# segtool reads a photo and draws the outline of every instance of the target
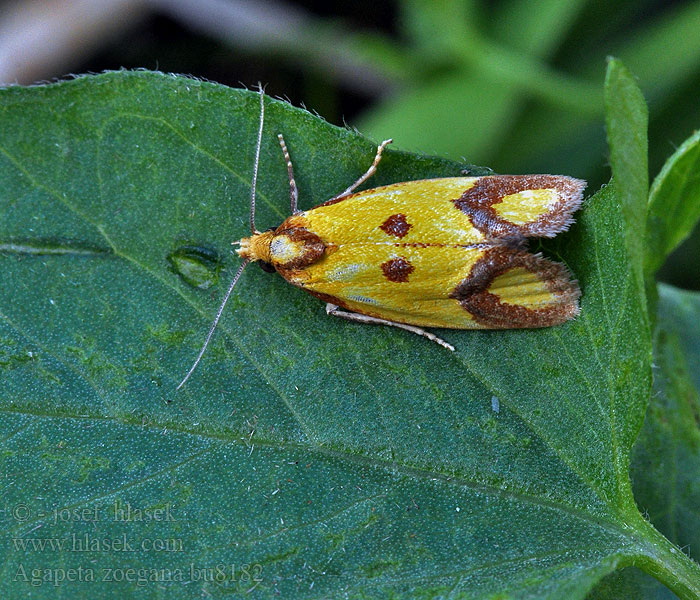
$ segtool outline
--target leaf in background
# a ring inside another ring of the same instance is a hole
[[[666,6],[664,11],[647,11],[637,3],[633,4],[636,15],[631,11],[627,16],[628,21],[615,32],[604,32],[602,39],[586,35],[586,30],[581,33],[590,40],[592,53],[586,48],[576,54],[577,59],[585,61],[581,74],[587,77],[595,77],[598,72],[600,62],[606,52],[620,57],[643,83],[644,92],[654,103],[666,101],[686,81],[696,78],[700,64],[700,40],[696,33],[700,16],[700,2],[693,0]],[[639,18],[648,15],[652,18],[640,22]],[[618,34],[611,42],[612,34]],[[629,27],[632,22],[637,27]]]
[[[587,596],[585,600],[625,600],[629,599],[648,600],[677,600],[677,596],[657,580],[637,568],[627,567],[606,575]]]
[[[566,73],[583,81],[597,81],[605,55],[619,56],[639,80],[641,87],[652,105],[650,139],[657,142],[651,146],[651,164],[661,166],[668,155],[669,140],[681,142],[698,125],[697,83],[700,66],[700,36],[695,35],[700,14],[700,2],[696,1],[668,5],[663,11],[651,10],[650,3],[630,2],[610,4],[589,3],[559,52],[558,63]],[[569,111],[556,111],[550,106],[532,105],[507,136],[498,153],[498,164],[494,165],[500,172],[537,172],[542,169],[573,174],[598,181],[608,178],[607,166],[601,158],[605,150],[600,115],[592,118],[585,114],[577,117]]]
[[[655,339],[655,364],[657,368],[654,393],[647,414],[645,425],[635,446],[631,475],[638,504],[649,516],[650,521],[667,537],[680,547],[696,552],[700,544],[700,441],[700,397],[697,390],[700,385],[700,293],[683,291],[666,285],[659,285],[658,323]]]
[[[563,40],[575,24],[577,19],[587,4],[587,0],[574,0],[563,3],[558,0],[547,0],[535,3],[524,0],[511,0],[494,6],[495,15],[489,20],[495,38],[512,49],[544,59],[555,52]]]
[[[632,268],[641,276],[644,259],[643,243],[645,238],[648,190],[647,139],[648,112],[641,91],[629,72],[619,60],[611,59],[608,65],[605,84],[606,124],[612,173],[620,200],[623,214],[628,225],[625,234]]]
[[[408,150],[424,152],[439,152],[455,156],[488,155],[498,143],[499,137],[507,131],[510,123],[517,115],[517,104],[512,95],[507,84],[492,82],[486,87],[479,78],[461,72],[438,77],[416,89],[408,91],[375,104],[370,114],[365,115],[358,124],[361,130],[370,132],[379,139],[393,136],[398,146]],[[451,122],[450,127],[435,127],[435,123]]]
[[[567,27],[581,3],[572,1],[554,8],[553,3],[527,3],[527,17],[523,18],[526,3],[516,2],[504,5],[496,15],[477,15],[486,9],[472,2],[435,3],[403,2],[401,22],[404,36],[411,40],[414,54],[414,84],[388,97],[368,111],[357,123],[361,130],[370,132],[378,138],[394,137],[398,146],[415,151],[444,153],[452,156],[487,157],[501,144],[530,94],[565,104],[564,97],[581,110],[590,109],[590,88],[583,82],[573,82],[549,69],[538,60],[552,52],[566,33]],[[488,29],[493,26],[501,46],[488,39]]]
[[[631,475],[636,503],[659,531],[687,553],[695,553],[700,543],[700,517],[697,510],[700,505],[700,405],[698,393],[700,382],[700,293],[685,291],[660,283],[655,351],[656,375],[654,379],[654,391],[641,432],[632,452]],[[602,600],[608,598],[674,598],[670,591],[637,569],[625,569],[605,577],[589,596],[589,600]]]
[[[668,160],[654,181],[650,191],[647,221],[647,234],[645,239],[647,271],[652,274],[659,268],[670,253],[685,239],[689,236],[700,217],[700,131],[685,141]]]
[[[245,273],[206,358],[182,394],[173,391],[198,349],[227,280],[217,268],[236,269],[229,243],[247,233],[248,198],[259,102],[253,93],[162,74],[119,72],[41,87],[0,91],[0,229],[2,288],[0,299],[0,401],[3,487],[1,595],[54,598],[56,587],[30,584],[31,569],[116,568],[132,577],[118,582],[62,583],[64,593],[88,590],[91,598],[225,596],[248,591],[251,598],[424,596],[582,598],[601,576],[629,563],[642,567],[688,598],[697,591],[695,566],[640,518],[632,498],[627,474],[630,449],[643,420],[650,384],[649,338],[641,285],[626,257],[625,228],[613,186],[590,198],[571,231],[546,245],[547,254],[570,265],[583,289],[581,317],[565,326],[533,331],[443,332],[459,349],[452,354],[405,332],[328,319],[320,302],[253,267]],[[287,211],[288,184],[275,133],[283,130],[295,164],[303,208],[316,204],[347,186],[371,162],[375,147],[354,132],[338,129],[284,103],[269,100],[260,167],[258,228],[280,224]],[[388,151],[372,184],[458,173],[464,165]],[[42,540],[125,540],[134,552],[93,548],[69,552],[35,546]],[[147,509],[161,517],[137,520],[130,511]],[[153,550],[158,539],[173,551]]]

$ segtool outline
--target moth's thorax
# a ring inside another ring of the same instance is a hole
[[[323,256],[326,246],[319,236],[304,227],[296,226],[288,219],[277,230],[257,233],[250,237],[240,240],[240,247],[237,251],[241,257],[253,261],[262,261],[270,264],[278,270],[295,270],[302,269],[316,262]]]

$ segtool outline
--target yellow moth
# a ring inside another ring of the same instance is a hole
[[[585,182],[571,177],[547,175],[456,177],[403,182],[358,192],[354,191],[375,173],[388,139],[379,146],[373,163],[363,175],[343,192],[314,208],[304,211],[297,209],[298,193],[290,157],[282,135],[278,136],[288,169],[292,214],[278,228],[260,232],[254,227],[255,193],[264,119],[264,95],[260,90],[260,119],[251,192],[251,236],[239,240],[237,253],[244,259],[229,287],[197,359],[178,388],[185,383],[201,359],[236,282],[248,262],[259,262],[266,271],[276,271],[288,282],[325,301],[327,314],[363,323],[391,325],[423,336],[452,351],[452,345],[422,328],[487,329],[534,328],[560,324],[578,315],[579,288],[564,265],[527,252],[527,237],[551,237],[567,229],[581,203]]]

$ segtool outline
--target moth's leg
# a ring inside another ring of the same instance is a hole
[[[433,334],[418,327],[379,318],[369,316],[358,313],[354,313],[340,310],[338,306],[327,302],[326,307],[327,314],[362,323],[385,325],[396,327],[424,337],[451,351],[456,351],[453,346],[441,338]]]
[[[300,212],[297,208],[298,196],[298,191],[293,172],[293,168],[290,156],[282,134],[278,134],[278,139],[286,162],[290,187],[290,196],[291,214],[297,214]]]
[[[386,139],[378,147],[373,163],[365,173],[356,181],[344,191],[329,200],[336,200],[350,194],[359,186],[375,173],[385,147],[393,141],[392,139]]]

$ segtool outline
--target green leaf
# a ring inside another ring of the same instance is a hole
[[[608,43],[598,45],[601,52],[609,52],[611,48],[615,56],[622,57],[626,65],[630,65],[634,72],[644,84],[645,91],[654,101],[662,101],[670,94],[676,92],[683,82],[695,79],[700,67],[700,39],[697,35],[697,25],[700,18],[700,2],[694,0],[669,6],[639,23],[637,27],[625,27],[620,30],[618,37],[610,43],[610,34],[606,35]],[[585,71],[591,75],[596,75],[600,58],[585,52],[586,66]]]
[[[0,299],[0,419],[4,481],[1,596],[57,597],[53,580],[71,568],[98,581],[61,581],[60,591],[94,598],[199,596],[268,598],[493,597],[582,598],[603,575],[628,564],[645,569],[686,599],[698,593],[698,568],[642,519],[635,506],[628,479],[629,453],[643,420],[650,387],[650,344],[641,281],[629,267],[624,241],[630,231],[619,210],[619,181],[590,198],[571,231],[546,244],[544,252],[570,265],[583,289],[581,317],[561,327],[531,331],[443,332],[459,350],[453,354],[405,332],[329,319],[318,301],[252,267],[243,276],[203,364],[180,394],[173,391],[194,358],[227,283],[225,275],[238,267],[229,242],[247,234],[248,201],[258,117],[258,95],[198,81],[148,72],[119,72],[40,87],[0,90],[0,229],[2,288]],[[275,134],[283,131],[294,162],[302,207],[311,207],[347,187],[370,163],[376,148],[356,133],[330,126],[305,112],[268,98],[258,187],[258,229],[279,224],[288,212],[288,179]],[[389,151],[371,184],[458,174],[466,165]],[[103,568],[121,578],[105,582]]]
[[[661,583],[640,570],[633,567],[629,567],[614,572],[604,577],[588,596],[586,600],[621,600],[632,599],[655,600],[677,600],[677,597],[668,588],[664,587]]]
[[[650,190],[647,222],[646,251],[647,270],[652,274],[661,266],[668,255],[685,239],[689,236],[700,217],[700,132],[697,132],[685,141],[668,160],[655,180]]]
[[[605,7],[591,5],[570,35],[567,49],[560,51],[562,68],[585,81],[597,81],[601,63],[607,53],[621,58],[640,80],[642,88],[655,107],[652,113],[655,138],[662,142],[651,149],[654,154],[667,153],[667,141],[684,139],[688,132],[697,126],[696,103],[692,103],[695,87],[683,91],[684,84],[694,86],[700,66],[700,36],[694,35],[700,15],[700,1],[673,4],[663,11],[651,12],[639,3],[611,4]],[[504,141],[499,153],[500,162],[519,172],[533,172],[546,167],[556,172],[577,173],[581,176],[601,169],[602,138],[599,118],[576,117],[568,111],[553,111],[550,106],[533,106]],[[672,136],[669,128],[681,134]],[[647,19],[639,19],[643,15],[652,15]]]
[[[683,291],[666,285],[660,285],[657,330],[655,336],[655,363],[657,370],[654,395],[649,407],[644,427],[635,448],[632,476],[637,502],[647,512],[652,523],[671,540],[679,546],[696,551],[700,542],[700,519],[697,513],[700,500],[700,397],[697,390],[700,385],[700,293]]]
[[[477,22],[473,3],[457,2],[442,3],[404,2],[401,22],[407,37],[413,41],[414,52],[413,85],[388,96],[380,103],[372,107],[359,121],[360,128],[379,138],[393,137],[399,147],[416,151],[440,152],[453,156],[490,157],[505,140],[512,143],[508,133],[528,97],[541,97],[553,104],[584,112],[599,111],[601,104],[598,91],[587,82],[573,80],[550,69],[538,59],[552,52],[566,32],[567,25],[577,10],[577,2],[555,4],[507,3],[500,13]],[[508,42],[501,46],[488,38],[488,28],[496,28],[495,36]]]
[[[414,0],[403,0],[399,3],[401,12],[398,21],[404,36],[423,54],[443,61],[461,47],[469,44],[476,26],[475,17],[478,12],[478,4],[472,0],[448,0],[438,3],[427,3]],[[441,33],[436,36],[436,30]]]
[[[518,114],[518,105],[511,92],[509,86],[500,82],[490,82],[487,86],[477,77],[461,71],[455,73],[437,77],[432,81],[418,88],[387,99],[375,105],[371,111],[363,117],[359,125],[362,131],[369,131],[379,139],[393,137],[397,145],[404,149],[425,152],[440,152],[453,156],[472,156],[492,153],[498,143],[499,137],[507,132],[509,125]],[[436,128],[433,123],[440,123]]]
[[[490,20],[494,35],[498,40],[506,43],[510,48],[539,57],[546,57],[555,51],[579,17],[586,4],[586,0],[574,0],[563,3],[558,0],[550,0],[534,3],[524,0],[508,0],[495,7],[496,13]]]
[[[605,84],[606,123],[612,173],[620,199],[625,220],[628,225],[625,234],[632,268],[638,270],[640,277],[644,257],[643,246],[647,208],[648,180],[647,151],[647,132],[648,112],[642,93],[631,75],[620,61],[611,58],[608,65]]]
[[[687,371],[696,389],[700,390],[700,321],[698,317],[700,313],[700,295],[696,292],[681,290],[668,285],[660,284],[659,289],[660,307],[659,305],[660,325],[673,334],[678,336],[678,344],[687,364]]]
[[[638,505],[658,529],[685,552],[696,551],[700,541],[700,519],[697,512],[700,501],[700,399],[698,391],[700,384],[700,293],[680,290],[661,283],[659,290],[657,329],[655,335],[655,362],[657,374],[654,379],[654,390],[642,430],[633,450],[631,471],[634,493]],[[626,569],[605,577],[591,595],[590,599],[602,600],[606,598],[666,598],[673,597],[668,590],[636,569]]]

